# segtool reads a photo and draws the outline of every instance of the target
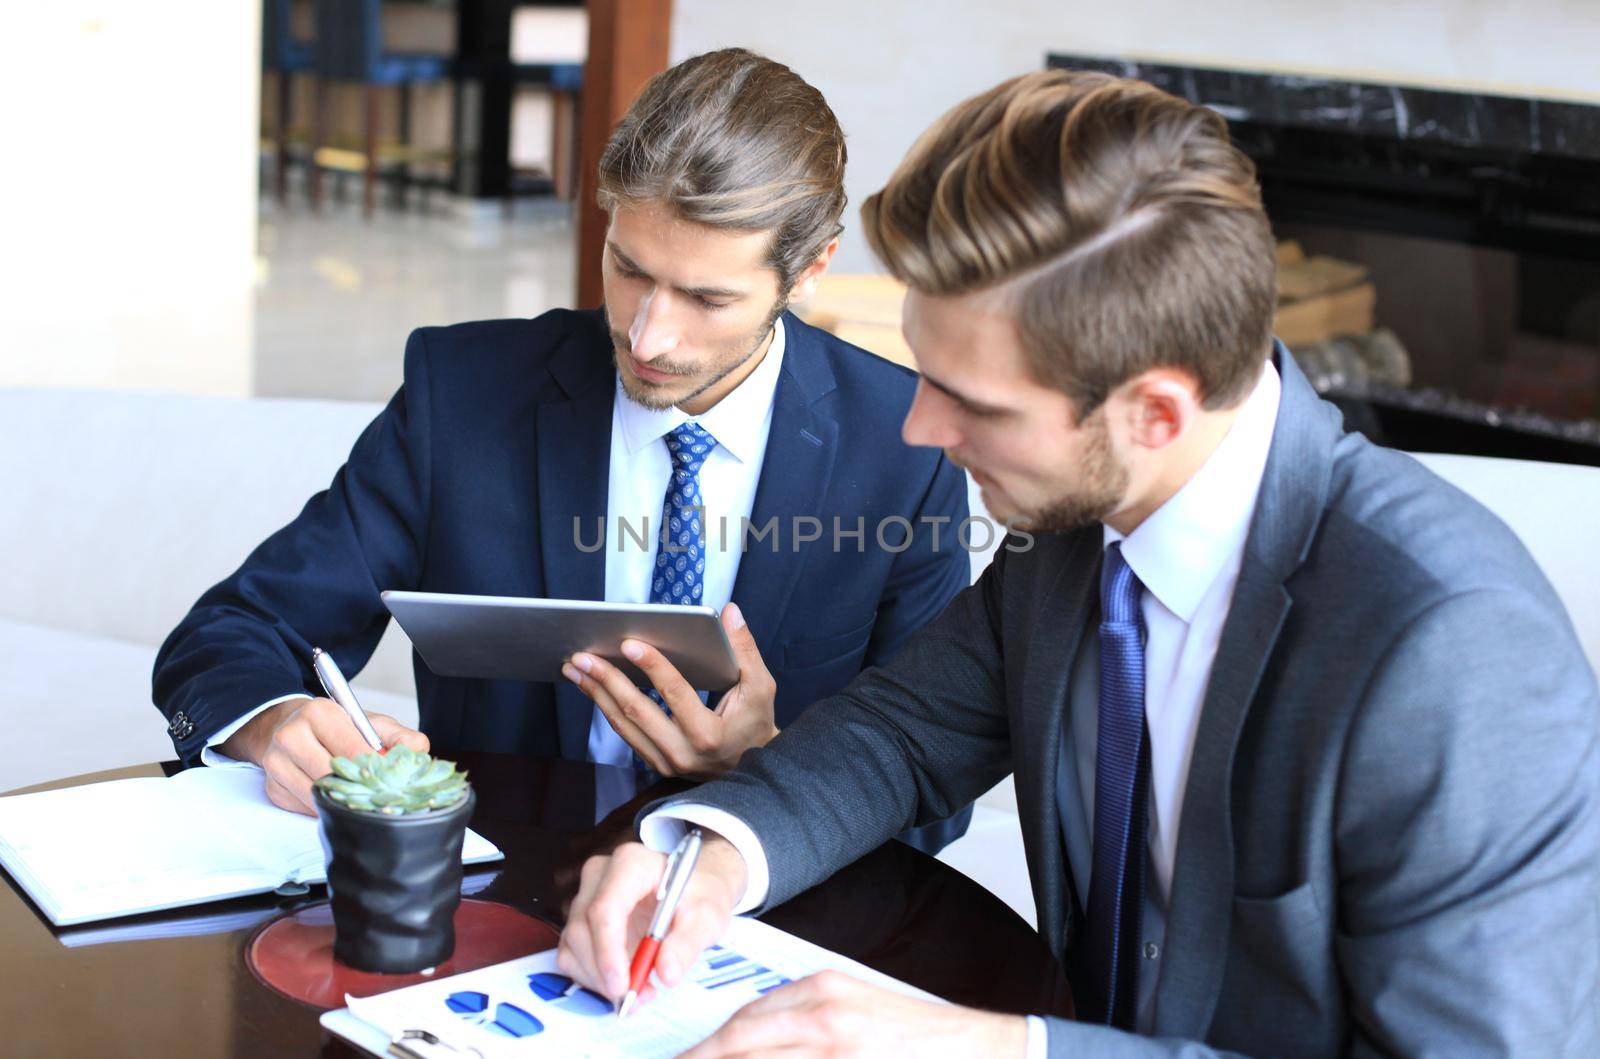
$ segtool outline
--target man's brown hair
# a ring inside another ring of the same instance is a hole
[[[1099,407],[1116,387],[1152,367],[1175,367],[1194,375],[1206,408],[1228,407],[1244,397],[1268,351],[1275,301],[1275,253],[1252,162],[1230,143],[1224,121],[1217,114],[1141,83],[1100,74],[1057,70],[1020,76],[953,108],[919,139],[882,190],[865,201],[862,212],[866,238],[892,274],[918,291],[942,296],[993,288],[1009,307],[1035,378],[1070,395],[1080,419]]]
[[[843,182],[846,154],[843,132],[822,94],[786,66],[741,48],[729,48],[689,58],[653,78],[614,131],[599,161],[598,203],[609,212],[623,202],[658,202],[684,220],[723,229],[774,232],[767,261],[778,273],[783,292],[841,230],[840,220],[846,200]]]

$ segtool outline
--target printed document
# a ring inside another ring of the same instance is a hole
[[[559,973],[554,949],[481,969],[364,998],[347,996],[348,1012],[330,1012],[322,1018],[324,1026],[367,1047],[404,1037],[421,1043],[431,1036],[439,1042],[438,1054],[478,1054],[487,1059],[528,1056],[658,1059],[675,1056],[711,1035],[742,1006],[792,981],[825,969],[840,970],[862,980],[914,997],[935,1000],[931,995],[754,919],[735,918],[720,943],[709,948],[679,987],[658,993],[650,1003],[635,1008],[625,1020],[617,1018],[610,1002]],[[349,1016],[379,1033],[364,1038]],[[435,1054],[422,1045],[416,1054]]]

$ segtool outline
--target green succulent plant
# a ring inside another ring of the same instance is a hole
[[[466,796],[468,785],[465,772],[458,771],[454,762],[436,759],[402,745],[395,745],[382,754],[366,753],[353,758],[337,757],[332,759],[332,772],[316,780],[316,786],[333,802],[353,810],[375,812],[390,815],[412,814],[450,807]]]

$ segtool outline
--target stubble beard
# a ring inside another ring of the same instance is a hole
[[[1130,475],[1126,467],[1118,461],[1111,447],[1108,427],[1103,414],[1085,420],[1086,440],[1080,459],[1080,486],[1074,491],[1016,520],[1014,524],[1031,531],[1047,533],[1067,533],[1103,521],[1121,505],[1127,493]]]
[[[647,383],[621,368],[619,361],[622,356],[631,356],[631,342],[627,335],[610,326],[609,315],[607,321],[613,348],[613,359],[625,396],[636,404],[653,411],[660,411],[691,401],[717,385],[748,362],[767,341],[778,318],[787,308],[787,297],[780,297],[752,338],[739,345],[744,351],[714,366],[707,380],[688,393],[675,395],[663,392],[660,387]],[[663,373],[688,377],[697,374],[693,371],[670,366],[652,368]]]

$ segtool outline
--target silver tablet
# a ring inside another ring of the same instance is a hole
[[[710,607],[448,594],[390,590],[380,596],[428,667],[439,676],[560,682],[562,661],[581,650],[610,660],[641,688],[653,687],[646,676],[620,654],[623,639],[638,639],[659,649],[696,690],[722,690],[738,682],[739,668],[716,612]]]

